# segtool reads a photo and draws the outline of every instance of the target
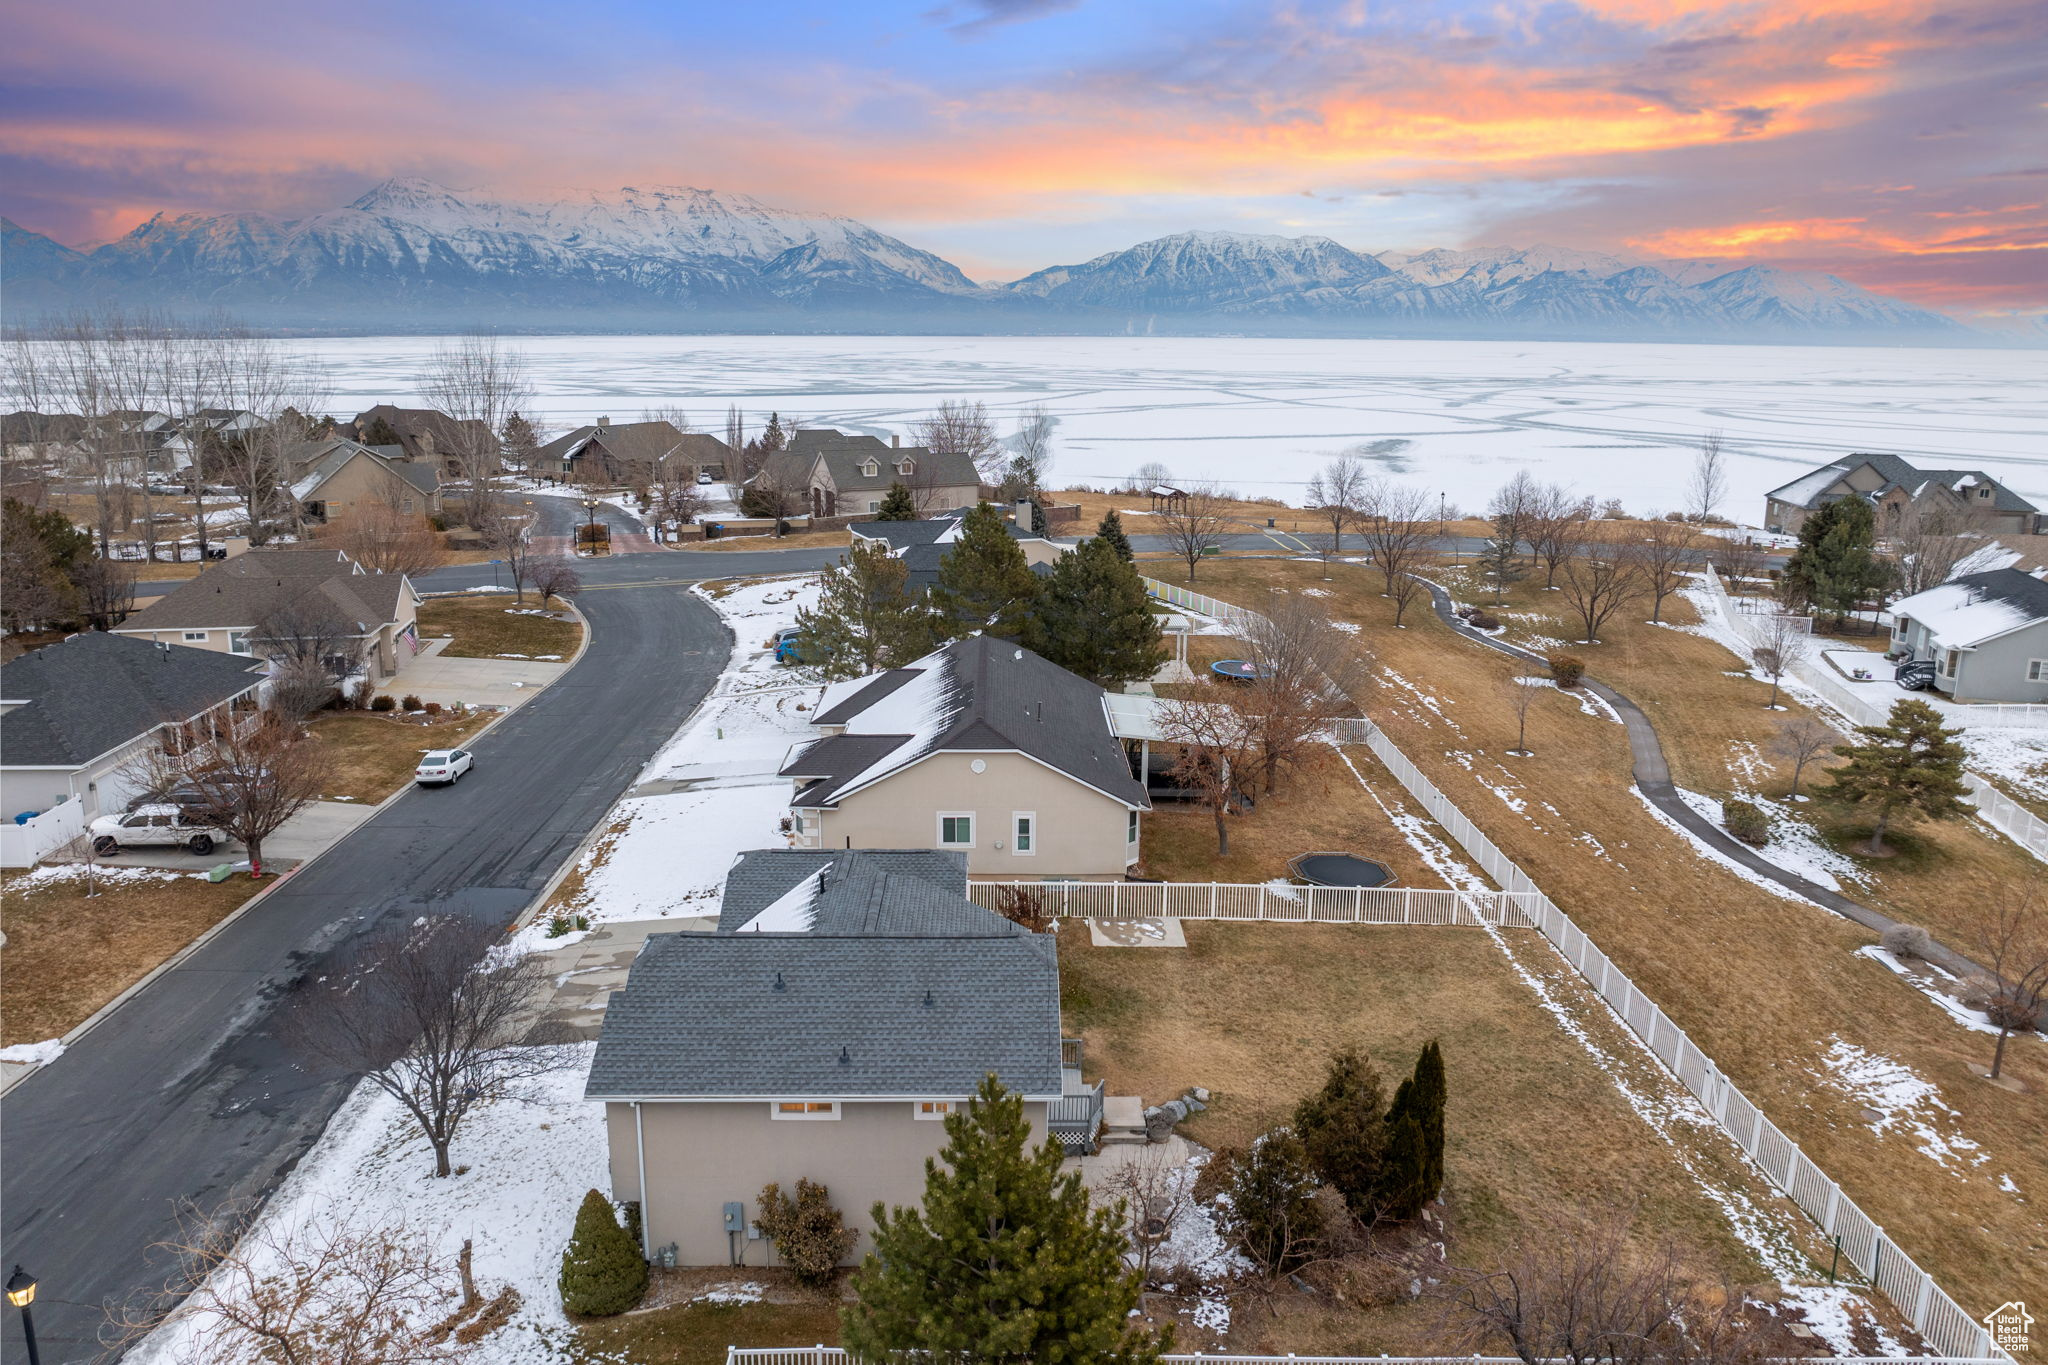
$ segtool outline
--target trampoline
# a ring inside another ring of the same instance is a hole
[[[1348,853],[1324,851],[1298,855],[1287,864],[1291,872],[1302,881],[1317,886],[1370,888],[1391,885],[1394,876],[1383,864]]]
[[[1255,680],[1259,675],[1257,668],[1248,661],[1232,659],[1213,661],[1209,670],[1225,679],[1238,682],[1249,682]]]

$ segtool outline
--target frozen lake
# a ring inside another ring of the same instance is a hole
[[[1355,449],[1384,470],[1474,509],[1519,468],[1636,511],[1665,510],[1679,501],[1701,435],[1720,429],[1733,456],[1729,512],[1757,520],[1763,491],[1848,452],[1888,450],[1928,467],[1979,467],[2048,508],[2048,352],[2009,350],[1817,348],[1561,343],[1170,338],[661,337],[511,337],[530,359],[539,415],[555,432],[602,415],[626,421],[651,408],[681,408],[699,429],[721,432],[727,403],[739,404],[756,430],[771,409],[789,423],[907,436],[909,424],[943,398],[984,400],[1006,433],[1019,409],[1042,402],[1057,418],[1056,480],[1108,484],[1155,460],[1183,481],[1210,479],[1244,493],[1297,501],[1317,465]],[[319,358],[327,409],[350,414],[377,402],[415,403],[418,374],[433,338],[312,338],[285,343]]]

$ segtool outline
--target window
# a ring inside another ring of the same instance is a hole
[[[209,631],[188,631],[182,632],[182,639],[186,642],[206,642],[209,638]]]
[[[896,471],[899,475],[906,476],[913,475],[915,468],[915,464],[913,460],[906,458],[897,463]]]
[[[2034,659],[2027,662],[2026,679],[2030,682],[2048,682],[2048,659]]]
[[[1952,679],[1957,676],[1960,651],[1950,650],[1944,652],[1942,664],[1942,675]]]
[[[779,1101],[771,1106],[771,1117],[780,1120],[835,1120],[839,1118],[839,1104],[835,1102],[807,1101]]]
[[[972,848],[974,843],[973,828],[973,817],[971,813],[942,813],[938,816],[939,830],[939,842],[941,847],[956,848]]]
[[[876,514],[879,510],[880,504],[879,500],[871,500],[867,501],[866,511],[870,514]]]
[[[1018,855],[1030,855],[1035,853],[1035,812],[1015,812],[1013,816],[1014,838],[1012,852]]]
[[[879,471],[879,464],[870,458],[861,465],[861,472],[864,477],[875,477]]]
[[[1127,829],[1127,844],[1136,844],[1139,836],[1139,814],[1136,809],[1132,809],[1128,812]]]
[[[915,1109],[915,1118],[922,1120],[942,1120],[953,1111],[954,1105],[951,1101],[928,1100],[917,1102]]]
[[[249,642],[249,631],[230,631],[229,638],[231,652],[238,655],[250,655],[252,651]]]

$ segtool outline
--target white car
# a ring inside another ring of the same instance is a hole
[[[420,785],[433,785],[452,784],[473,767],[473,756],[467,751],[456,749],[427,752],[414,772],[416,783]]]
[[[89,827],[93,851],[100,856],[112,856],[126,847],[183,847],[195,855],[209,855],[226,840],[226,836],[214,826],[193,819],[187,811],[175,804],[147,804],[123,814],[95,819]]]

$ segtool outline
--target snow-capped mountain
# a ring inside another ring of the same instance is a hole
[[[81,252],[0,219],[0,272],[8,321],[26,325],[57,309],[104,302],[178,312],[222,307],[262,326],[387,332],[486,325],[534,330],[1214,331],[1320,334],[1710,339],[1963,338],[1974,335],[1954,321],[1829,277],[1697,261],[1656,263],[1550,246],[1366,254],[1325,237],[1183,232],[997,285],[978,286],[948,261],[849,218],[789,212],[738,194],[678,187],[629,188],[523,204],[454,190],[422,179],[392,179],[339,209],[292,221],[256,214],[155,216],[118,241]]]

